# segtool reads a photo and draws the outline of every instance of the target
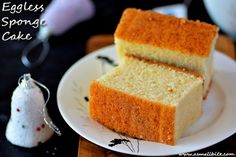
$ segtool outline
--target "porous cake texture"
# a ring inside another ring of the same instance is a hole
[[[201,116],[201,109],[203,81],[202,77],[196,73],[183,69],[141,58],[136,57],[132,55],[129,55],[125,57],[124,56],[125,62],[103,76],[96,80],[92,81],[90,88],[90,114],[92,118],[105,126],[118,132],[126,134],[130,136],[146,140],[158,142],[171,145],[175,145],[176,141],[189,126]]]
[[[204,95],[206,95],[210,84],[213,73],[213,53],[215,44],[218,34],[218,27],[203,22],[187,20],[188,19],[179,18],[150,11],[143,11],[138,9],[128,8],[124,12],[118,25],[114,35],[115,37],[115,44],[119,59],[122,62],[124,54],[131,54],[150,59],[166,63],[196,71],[202,75],[204,79]]]

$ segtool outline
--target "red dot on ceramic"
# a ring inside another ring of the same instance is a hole
[[[18,112],[20,112],[20,109],[18,108],[15,110]]]
[[[41,127],[44,128],[45,128],[45,124],[42,124]]]
[[[36,131],[40,131],[41,130],[39,126],[38,128],[37,126]]]

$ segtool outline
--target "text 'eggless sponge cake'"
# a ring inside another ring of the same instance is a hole
[[[116,49],[118,53],[119,59],[122,63],[123,58],[126,53],[166,63],[196,71],[202,75],[204,79],[204,95],[206,96],[213,74],[213,53],[216,40],[218,36],[218,27],[202,22],[189,20],[161,14],[150,11],[144,11],[137,9],[129,8],[124,11],[115,33],[115,41]]]
[[[169,65],[136,57],[132,55],[125,55],[123,59],[126,61],[114,69],[91,83],[90,90],[90,114],[92,118],[105,126],[118,132],[126,134],[130,136],[146,140],[158,142],[171,145],[175,145],[176,141],[189,126],[200,117],[202,110],[201,106],[203,90],[203,79],[199,74],[186,70],[186,69],[174,67]]]

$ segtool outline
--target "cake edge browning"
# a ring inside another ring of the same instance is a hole
[[[90,89],[90,114],[92,118],[107,127],[120,133],[123,133],[136,138],[163,143],[164,144],[175,145],[176,141],[175,136],[175,117],[176,107],[174,106],[160,104],[156,102],[151,102],[151,101],[136,97],[106,86],[94,80],[91,84]]]
[[[175,70],[178,71],[190,74],[196,77],[197,78],[201,78],[203,81],[203,76],[200,74],[196,72],[183,67],[179,67],[169,64],[153,60],[147,58],[141,57],[131,54],[126,53],[125,56],[125,57],[132,58],[136,59],[143,62],[151,64],[154,64],[167,67]]]
[[[141,44],[149,44],[153,46],[176,51],[180,53],[184,53],[190,55],[194,55],[202,57],[207,57],[210,52],[211,46],[215,37],[217,36],[219,29],[217,26],[209,24],[205,22],[200,22],[199,20],[195,21],[182,18],[178,18],[170,15],[166,15],[151,11],[132,8],[128,8],[124,10],[124,11],[117,27],[114,34],[114,37],[119,39]],[[161,30],[153,29],[151,25],[154,26],[152,21],[158,21],[161,26],[155,25]],[[147,33],[142,29],[145,25],[150,25]],[[183,29],[179,29],[181,25],[188,25]],[[177,27],[174,27],[175,31],[173,32],[173,28],[174,24]],[[161,22],[155,19],[161,19]],[[135,21],[136,18],[139,18],[139,20]],[[155,34],[155,36],[152,35]]]
[[[211,89],[212,85],[213,79],[211,79],[207,90],[205,94],[204,95],[203,100],[206,100],[207,99]]]

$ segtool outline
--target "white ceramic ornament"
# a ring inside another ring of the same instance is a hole
[[[36,81],[31,78],[30,74],[24,74],[19,80],[19,84],[13,93],[11,104],[11,116],[6,129],[6,137],[12,144],[23,147],[30,148],[37,146],[42,143],[46,142],[53,134],[53,127],[51,126],[52,122],[48,114],[45,106],[48,100],[48,98],[45,102],[42,92],[39,87],[35,83],[41,86],[47,90],[43,85]]]

